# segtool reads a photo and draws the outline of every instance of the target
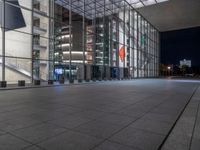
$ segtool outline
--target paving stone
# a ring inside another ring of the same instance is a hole
[[[31,144],[24,141],[11,135],[8,134],[0,136],[0,149],[3,150],[20,150],[27,147],[31,145]]]
[[[59,105],[63,106],[59,109],[57,109],[57,111],[67,114],[72,114],[84,111],[82,109],[69,106],[66,106],[62,104]]]
[[[178,117],[178,116],[180,113],[181,109],[176,109],[164,108],[158,107],[154,109],[150,112],[154,113],[167,115],[174,116]]]
[[[0,128],[7,132],[12,131],[19,129],[20,129],[31,126],[38,124],[40,124],[43,122],[37,121],[37,120],[26,117],[23,117],[19,118],[15,119],[15,118],[11,120],[3,121],[5,122],[0,122]]]
[[[53,111],[52,113],[49,109],[49,111],[37,112],[30,115],[29,116],[29,117],[39,121],[43,121],[42,122],[54,120],[59,118],[63,118],[67,116],[67,115],[63,113],[58,111]]]
[[[200,139],[194,138],[192,139],[191,150],[199,150],[200,148]]]
[[[87,110],[83,111],[76,113],[71,116],[75,117],[84,118],[93,119],[97,119],[103,116],[107,116],[105,115],[109,114],[101,111],[90,110]]]
[[[129,124],[137,119],[138,118],[132,117],[130,117],[117,114],[108,114],[104,116],[103,117],[97,118],[97,120],[105,122],[108,122],[113,124],[124,125],[124,126]]]
[[[50,121],[48,121],[48,123],[58,125],[56,126],[64,127],[70,129],[72,129],[81,125],[82,124],[84,124],[92,120],[93,119],[89,119],[85,117],[82,117],[70,115],[71,116],[68,116],[61,118]]]
[[[179,143],[178,141],[174,140],[170,140],[169,142],[168,140],[162,148],[162,150],[189,150],[189,145],[184,145]]]
[[[6,136],[6,130],[10,134],[14,134],[14,140],[18,136],[17,140],[21,141],[25,140],[34,143],[41,144],[45,150],[87,150],[95,148],[110,149],[122,149],[155,150],[161,143],[168,130],[167,124],[172,125],[191,96],[194,90],[199,83],[181,80],[149,79],[144,80],[139,80],[107,82],[103,82],[100,84],[88,84],[68,86],[30,89],[18,90],[0,91],[0,137]],[[182,123],[192,122],[195,106],[199,101],[198,94],[194,94],[193,104],[189,105],[190,111],[188,111],[187,116],[182,119]],[[186,138],[181,138],[182,134],[177,134],[185,131],[184,137],[191,132],[190,123],[184,125],[179,125],[174,138],[178,138],[183,141],[188,139]],[[37,145],[23,145],[23,142],[20,147],[16,146],[15,150],[27,148],[38,149]],[[199,132],[196,124],[195,133]],[[198,138],[198,134],[194,134],[194,137]],[[8,145],[12,150],[12,144]],[[181,141],[176,141],[181,145]],[[144,122],[138,121],[144,119]],[[102,142],[103,139],[108,142]],[[109,143],[107,138],[110,138]],[[4,150],[1,146],[0,149]]]
[[[148,114],[144,114],[146,115],[141,118],[145,119],[154,120],[166,122],[170,123],[174,123],[174,120],[176,120],[176,116],[162,114],[152,113],[146,113]]]
[[[0,131],[0,136],[4,134],[6,134],[6,132],[1,130]]]
[[[144,119],[140,119],[136,121],[132,124],[129,126],[137,129],[140,129],[152,132],[159,134],[167,135],[167,134],[172,126],[172,124],[166,122],[153,120]]]
[[[102,142],[102,139],[100,139],[87,135],[75,132],[69,131],[65,133],[50,139],[39,144],[38,145],[46,149],[51,150],[87,150],[91,149],[97,145]]]
[[[135,129],[131,127],[127,127],[127,128],[121,131],[117,134],[110,138],[111,141],[114,141],[122,144],[125,145],[131,146],[137,148],[141,150],[156,150],[159,146],[164,138],[164,136],[162,135],[157,134],[150,132],[138,129]]]
[[[137,150],[137,149],[127,146],[112,142],[107,141],[103,143],[94,149],[95,150]]]
[[[199,137],[200,129],[199,127],[198,129],[198,115],[197,117],[199,101],[198,103],[195,99],[195,102],[192,96],[192,100],[191,100],[176,124],[174,128],[162,148],[162,150],[172,150],[170,149],[179,150],[187,150],[192,149],[196,150],[200,148],[200,138],[195,138],[198,137]],[[195,92],[194,97],[196,94]],[[192,140],[192,144],[191,142]]]
[[[81,125],[78,127],[73,130],[75,130],[80,132],[83,133],[93,136],[103,138],[107,138],[122,128],[124,127],[121,125],[113,124],[108,122],[100,121],[92,121],[86,124]]]
[[[44,140],[59,134],[65,132],[66,130],[66,129],[58,127],[54,125],[48,124],[42,124],[38,125],[22,129],[14,131],[11,133],[26,140],[31,142],[32,143],[37,143]]]
[[[22,150],[44,150],[44,149],[37,146],[31,146],[29,147],[28,147]]]

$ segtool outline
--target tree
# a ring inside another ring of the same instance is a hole
[[[188,72],[189,68],[187,65],[182,65],[180,69],[181,69],[182,75],[184,75]]]

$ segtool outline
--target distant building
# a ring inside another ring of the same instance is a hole
[[[189,60],[183,59],[185,60],[181,60],[180,63],[180,67],[182,67],[184,65],[190,67],[191,67],[191,60]]]

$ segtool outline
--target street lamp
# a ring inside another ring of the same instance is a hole
[[[168,73],[169,76],[171,71],[171,66],[169,66],[167,67]]]

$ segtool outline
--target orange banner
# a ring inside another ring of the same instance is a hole
[[[91,58],[90,60],[91,55],[91,51],[89,47],[88,49],[88,51],[87,55],[88,59],[86,60],[88,60],[88,64],[92,63],[91,62]]]
[[[122,46],[119,52],[119,55],[121,59],[121,62],[124,62],[125,58],[125,50],[123,46]]]

